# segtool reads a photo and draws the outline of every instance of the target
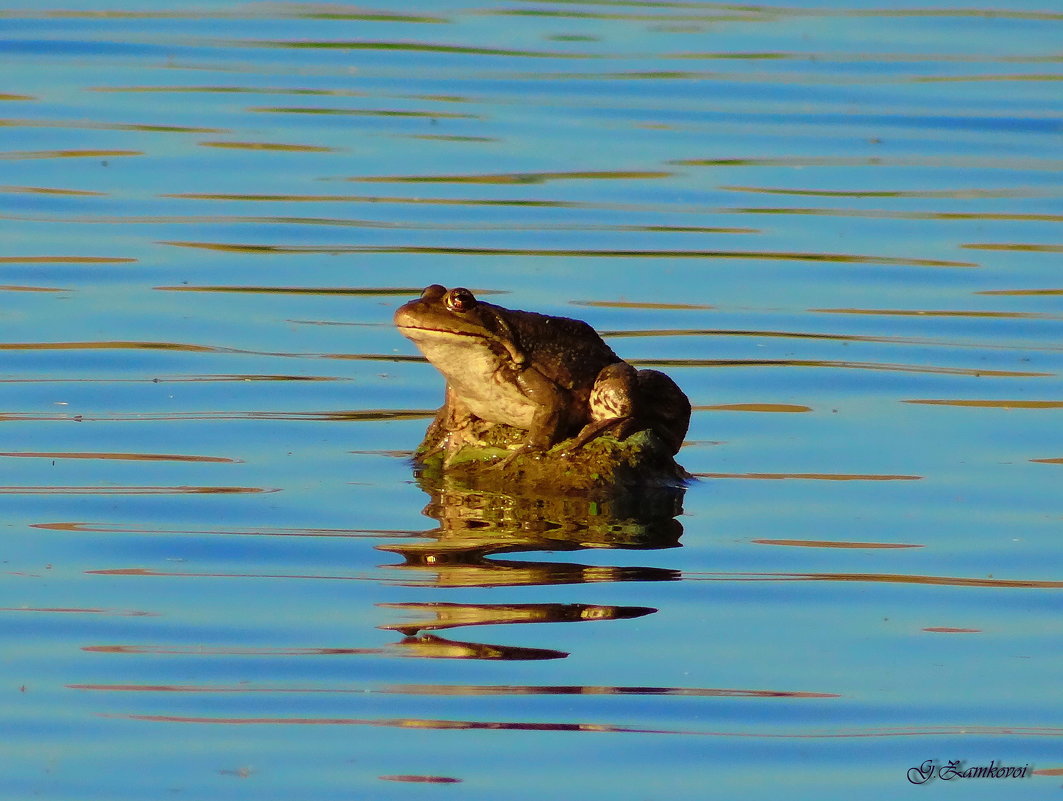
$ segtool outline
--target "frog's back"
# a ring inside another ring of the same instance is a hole
[[[524,354],[533,354],[535,366],[559,384],[572,388],[589,388],[602,368],[620,360],[591,325],[579,320],[518,310],[509,310],[506,317]]]

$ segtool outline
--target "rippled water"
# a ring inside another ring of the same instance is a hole
[[[510,798],[896,797],[910,790],[908,770],[927,761],[1030,766],[1025,780],[957,779],[965,798],[1044,797],[1060,787],[1063,394],[1062,14],[1050,3],[754,6],[693,2],[389,3],[375,9],[308,3],[48,2],[0,14],[0,309],[0,493],[3,512],[0,796],[7,798],[404,798],[441,793]],[[625,359],[669,371],[696,407],[681,461],[695,475],[680,514],[639,515],[626,505],[461,493],[416,484],[407,458],[442,396],[442,379],[391,326],[392,310],[429,283],[470,286],[504,305],[587,319]]]

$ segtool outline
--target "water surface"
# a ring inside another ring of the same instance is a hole
[[[128,3],[79,2],[0,12],[0,212],[2,565],[4,798],[402,798],[448,792],[470,798],[791,796],[897,798],[924,761],[1030,766],[1025,780],[962,779],[964,798],[1043,797],[1059,787],[1063,428],[1061,14],[1048,4],[756,5],[592,2],[381,5]],[[391,326],[392,310],[430,283],[467,286],[504,305],[587,319],[625,359],[669,372],[696,407],[680,461],[695,475],[677,515],[636,516],[627,506],[434,492],[415,483],[408,458],[442,396],[442,379]]]

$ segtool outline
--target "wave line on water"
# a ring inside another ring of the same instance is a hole
[[[408,255],[446,255],[494,257],[503,256],[594,258],[677,259],[743,259],[920,267],[957,268],[978,268],[979,263],[963,261],[834,253],[790,252],[782,251],[607,249],[513,248],[462,247],[454,246],[409,246],[343,245],[327,246],[303,245],[299,246],[185,241],[177,240],[159,240],[157,244],[179,247],[251,254],[273,254],[277,255],[357,253],[383,255],[403,254]]]
[[[864,474],[825,473],[731,473],[697,472],[692,475],[702,478],[724,479],[782,480],[787,479],[833,481],[907,481],[922,480],[924,476],[914,475]]]
[[[1051,580],[984,578],[976,577],[954,577],[908,574],[866,573],[790,573],[778,572],[750,573],[683,572],[681,579],[685,581],[786,582],[816,581],[837,582],[859,582],[956,586],[979,588],[1048,589],[1063,589],[1063,581]]]
[[[56,460],[67,459],[86,459],[132,461],[164,461],[210,463],[244,463],[241,459],[222,457],[172,454],[162,454],[119,452],[110,453],[106,452],[0,452],[0,457],[37,458]]]
[[[138,527],[134,524],[106,523],[96,523],[76,521],[62,521],[64,522],[30,523],[30,528],[55,531],[87,533],[149,534],[162,536],[175,535],[312,537],[347,538],[372,538],[393,537],[397,538],[422,537],[424,531],[393,529],[351,529],[291,528],[271,527],[202,529],[186,528],[154,528]]]
[[[817,699],[840,698],[840,694],[832,693],[783,690],[638,686],[569,685],[428,685],[424,684],[392,685],[381,687],[321,687],[229,685],[118,684],[67,684],[68,689],[105,692],[143,692],[209,694],[322,694],[455,696],[459,697],[545,695],[668,696],[764,699],[784,698],[791,699]]]
[[[102,496],[117,495],[171,495],[194,494],[242,494],[279,492],[280,488],[269,488],[226,486],[136,486],[103,485],[99,486],[0,486],[0,495],[98,495]]]
[[[423,419],[433,417],[437,410],[360,410],[338,411],[267,411],[251,410],[245,411],[182,412],[158,413],[118,413],[94,415],[88,414],[0,413],[0,422],[137,422],[227,420],[258,420],[371,422],[389,420]]]
[[[822,360],[774,359],[703,359],[681,358],[647,358],[627,360],[632,364],[638,366],[674,367],[798,367],[852,369],[892,372],[918,373],[980,377],[998,377],[1015,378],[1038,377],[1054,377],[1055,373],[967,368],[888,363]]]
[[[763,739],[852,739],[900,737],[1014,736],[1025,737],[1036,736],[1063,737],[1063,728],[1055,727],[998,726],[964,726],[952,725],[894,728],[839,729],[799,732],[777,732],[749,730],[691,730],[630,726],[607,723],[495,721],[415,718],[267,717],[219,717],[121,713],[97,713],[102,717],[151,722],[214,725],[330,725],[365,726],[430,730],[478,730],[648,734]]]

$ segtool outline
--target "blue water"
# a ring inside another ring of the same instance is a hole
[[[390,3],[371,9],[310,4],[40,2],[31,10],[0,11],[0,798],[895,798],[907,792],[1042,799],[1059,790],[1063,288],[1062,15],[1048,4]],[[498,304],[588,320],[626,360],[668,371],[696,407],[680,461],[696,478],[682,497],[682,514],[637,523],[615,506],[457,493],[434,497],[414,480],[409,455],[442,397],[443,379],[391,325],[392,310],[429,284],[466,285]],[[938,789],[911,789],[908,771],[928,761],[1027,767],[1025,779],[932,779]]]

